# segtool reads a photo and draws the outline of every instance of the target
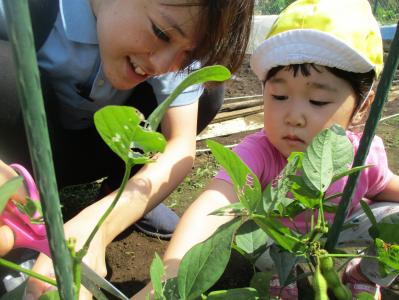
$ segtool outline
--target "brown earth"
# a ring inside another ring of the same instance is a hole
[[[149,267],[156,251],[161,257],[169,243],[166,241],[148,237],[129,228],[108,246],[106,256],[109,274],[107,278],[127,295],[132,295],[143,287],[149,280]],[[184,210],[204,187],[207,181],[214,175],[216,168],[215,162],[208,153],[198,154],[191,173],[181,185],[165,202],[181,216]],[[261,94],[261,86],[249,67],[247,59],[234,78],[227,83],[226,97]],[[399,119],[395,118],[390,121],[382,123],[379,127],[379,133],[384,139],[388,154],[391,167],[395,173],[399,173],[399,161],[398,157],[399,133],[398,127]],[[225,145],[237,144],[248,132],[220,137],[214,139]],[[233,264],[229,266],[230,274],[240,274],[240,278],[244,278],[243,274],[251,274],[250,269],[244,264]],[[384,110],[384,116],[391,115],[399,112],[399,101],[390,101]],[[223,279],[224,284],[231,287],[243,284],[237,279],[228,276]],[[392,290],[384,290],[384,299],[398,299],[398,294],[393,294]],[[205,148],[205,142],[198,142],[198,149]],[[192,195],[191,199],[187,199],[187,195]],[[391,100],[398,97],[391,97]]]

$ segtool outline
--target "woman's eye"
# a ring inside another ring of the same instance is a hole
[[[287,96],[279,95],[271,95],[274,100],[283,101],[283,100],[287,100],[288,98]]]
[[[152,24],[152,29],[156,37],[166,42],[169,42],[170,40],[169,36],[163,31],[153,23]]]
[[[315,106],[324,106],[330,103],[330,102],[323,101],[311,100],[310,99],[310,103]]]

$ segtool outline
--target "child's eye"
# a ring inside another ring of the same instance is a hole
[[[274,100],[283,101],[283,100],[287,100],[288,98],[287,96],[277,95],[271,95]]]
[[[323,101],[311,100],[310,99],[310,103],[313,105],[318,106],[324,106],[330,103],[330,102]]]
[[[169,42],[170,40],[169,36],[163,31],[153,23],[152,24],[152,29],[156,37],[166,42]]]

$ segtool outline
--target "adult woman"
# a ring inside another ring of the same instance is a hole
[[[94,111],[107,104],[124,104],[133,105],[147,115],[184,79],[187,69],[218,63],[225,65],[234,71],[242,60],[248,39],[254,1],[201,0],[197,1],[119,0],[59,0],[59,11],[53,28],[38,51],[38,61],[40,67],[51,141],[58,182],[60,186],[92,180],[109,175],[108,184],[112,189],[118,186],[122,164],[100,141],[93,127],[92,116]],[[141,168],[130,180],[120,201],[97,235],[85,260],[90,265],[102,274],[106,273],[104,262],[105,247],[113,238],[156,206],[171,192],[190,170],[195,155],[195,136],[215,115],[223,97],[222,91],[209,89],[201,96],[203,88],[198,86],[187,90],[174,102],[162,121],[162,131],[168,142],[165,152],[153,164]],[[2,112],[0,116],[0,157],[8,163],[15,161],[30,166],[18,103],[15,99],[14,78],[8,75],[2,82]],[[65,226],[66,234],[77,238],[78,249],[97,220],[97,216],[107,208],[114,197],[112,193],[82,211]],[[9,46],[7,41],[0,41],[1,65],[9,67],[9,71],[2,74],[12,74],[9,57]],[[168,214],[167,231],[173,231],[177,219],[163,208],[157,216]],[[40,256],[35,270],[48,270],[48,262]],[[207,118],[197,120],[198,113],[216,103],[215,107],[206,113]],[[11,127],[20,129],[17,134],[10,134]]]

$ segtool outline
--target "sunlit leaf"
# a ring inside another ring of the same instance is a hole
[[[333,175],[332,148],[332,142],[331,138],[333,134],[331,130],[327,129],[320,132],[306,149],[304,157],[302,161],[302,171],[303,179],[309,188],[316,191],[325,192],[330,185]]]
[[[233,238],[235,232],[242,222],[237,218],[220,227],[210,238],[196,245],[187,252],[183,258],[178,271],[178,286],[180,297],[184,299],[194,299],[209,289],[219,278],[223,273],[226,267],[230,257]]]
[[[127,164],[131,166],[137,164],[143,164],[152,162],[152,156],[156,153],[165,151],[166,141],[162,134],[152,131],[141,126],[141,122],[144,121],[136,109],[126,106],[106,106],[95,113],[94,118],[94,122],[97,130],[102,138],[111,149]]]
[[[39,300],[58,300],[60,299],[59,294],[57,290],[55,290],[47,292],[39,297]]]
[[[333,132],[331,144],[331,150],[334,176],[341,173],[345,172],[348,168],[348,166],[352,163],[354,156],[353,146],[347,136],[345,130],[340,126],[335,124],[328,129]]]
[[[158,254],[156,252],[155,255],[150,267],[150,272],[151,282],[154,289],[154,299],[160,300],[165,299],[164,294],[163,296],[162,277],[164,276],[165,272],[164,266],[162,261]]]
[[[176,88],[151,114],[148,119],[149,127],[153,130],[157,129],[165,113],[170,105],[178,95],[191,85],[204,83],[208,81],[224,81],[230,78],[231,74],[229,70],[223,66],[217,65],[202,68],[189,74]]]
[[[275,218],[265,216],[257,215],[252,218],[267,234],[271,238],[280,246],[287,250],[291,252],[300,248],[304,245],[299,241],[299,235],[295,233],[288,228],[280,222]]]
[[[375,244],[378,256],[379,261],[382,262],[385,267],[385,270],[388,274],[393,272],[397,274],[399,274],[399,245],[397,244],[392,244],[388,243],[378,238],[375,240]]]
[[[243,206],[248,209],[250,213],[263,211],[262,206],[262,195],[261,186],[257,177],[245,164],[236,153],[226,148],[222,145],[214,141],[208,140],[208,146],[211,150],[216,160],[220,163],[231,179],[238,197]]]
[[[18,176],[11,179],[5,183],[0,187],[0,213],[3,211],[8,201],[13,194],[17,192],[18,188],[22,185],[23,179],[23,177],[19,176]]]
[[[245,300],[257,300],[259,299],[259,295],[255,288],[237,288],[235,289],[216,291],[214,291],[208,294],[206,299],[209,300],[220,300],[224,299]]]

